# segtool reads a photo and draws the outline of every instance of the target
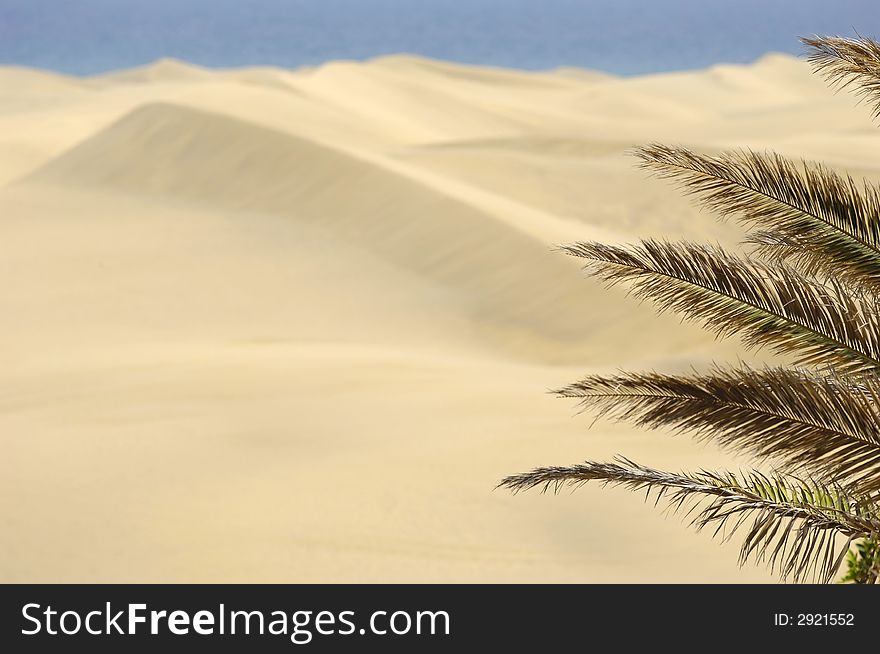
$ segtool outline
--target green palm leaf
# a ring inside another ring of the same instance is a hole
[[[872,106],[874,117],[880,117],[880,43],[873,39],[864,37],[850,38],[836,36],[830,37],[815,37],[801,39],[810,50],[808,60],[817,72],[824,75],[830,82],[841,88],[851,87]]]
[[[654,144],[635,150],[642,167],[660,176],[680,182],[685,191],[698,197],[705,206],[725,217],[732,216],[760,229],[749,236],[748,241],[759,246],[759,253],[766,258],[792,261],[810,273],[819,273],[827,277],[837,277],[852,283],[880,288],[880,187],[867,181],[857,182],[851,177],[838,174],[819,164],[795,163],[775,153],[729,152],[716,156],[698,154],[686,149]]]
[[[815,376],[803,371],[778,367],[759,370],[742,366],[729,369],[718,368],[708,373],[688,375],[665,375],[652,372],[589,376],[557,391],[558,396],[579,399],[583,407],[648,428],[668,428],[692,433],[698,440],[712,440],[729,449],[775,459],[790,473],[807,469],[825,479],[838,480],[861,494],[876,494],[880,489],[880,385],[875,378],[866,378],[858,384],[830,376]]]
[[[880,521],[876,516],[876,506],[866,499],[855,496],[838,486],[777,475],[768,476],[755,472],[738,475],[728,472],[670,473],[639,465],[620,458],[617,463],[587,462],[576,466],[540,468],[506,478],[499,484],[516,492],[536,487],[558,490],[567,485],[577,486],[592,481],[656,493],[655,503],[664,498],[674,512],[683,512],[698,530],[709,527],[727,540],[739,532],[746,532],[740,551],[741,564],[750,559],[765,561],[783,577],[801,581],[809,578],[826,584],[837,573],[853,540],[880,533]]]
[[[809,365],[824,364],[849,374],[877,371],[880,364],[880,307],[874,297],[858,297],[837,286],[818,283],[785,266],[773,266],[735,256],[719,248],[694,244],[644,241],[639,245],[626,247],[587,242],[563,246],[564,252],[588,260],[585,270],[610,283],[630,282],[635,296],[652,300],[661,310],[673,310],[699,322],[722,337],[739,332],[748,347],[768,346],[780,353],[794,353],[798,364]]]

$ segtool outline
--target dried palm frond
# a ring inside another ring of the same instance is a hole
[[[699,198],[704,205],[725,217],[732,216],[761,229],[751,235],[749,241],[760,246],[760,254],[771,259],[790,259],[809,273],[819,273],[826,277],[837,277],[852,283],[880,288],[880,186],[865,181],[858,183],[852,177],[840,175],[819,164],[795,163],[775,153],[758,153],[751,151],[736,151],[714,156],[695,153],[685,148],[654,144],[634,150],[643,167],[661,177],[680,182],[685,191]]]
[[[559,396],[579,399],[582,406],[597,409],[599,414],[632,422],[641,427],[654,428],[667,427],[692,433],[699,440],[712,440],[728,448],[776,459],[789,473],[806,469],[826,479],[840,481],[861,494],[876,494],[880,489],[880,384],[874,377],[862,379],[858,385],[830,376],[811,375],[803,371],[777,367],[758,370],[743,365],[736,368],[714,370],[704,374],[680,375],[628,372],[610,376],[594,375],[556,391]]]
[[[767,476],[755,471],[741,475],[704,471],[689,474],[665,472],[642,466],[625,459],[618,459],[618,463],[587,462],[576,466],[542,468],[506,478],[499,484],[516,492],[535,487],[559,490],[566,485],[580,485],[591,480],[656,493],[655,503],[664,497],[673,511],[683,511],[697,530],[713,526],[715,535],[723,534],[725,541],[745,526],[746,534],[740,552],[741,564],[750,558],[768,562],[772,569],[778,567],[782,577],[800,581],[810,578],[827,584],[836,574],[853,540],[880,533],[880,521],[876,516],[877,508],[869,500],[855,496],[838,486],[777,475]]]
[[[880,369],[880,307],[874,297],[858,297],[835,285],[820,284],[783,265],[772,266],[733,255],[719,248],[688,243],[670,243],[647,240],[636,246],[623,247],[592,242],[584,242],[561,246],[564,252],[588,260],[585,270],[612,284],[631,281],[631,289],[637,297],[651,299],[662,310],[671,310],[697,321],[721,337],[740,332],[746,345],[752,347],[768,346],[778,353],[795,353],[797,364],[834,366],[841,374],[867,373]]]
[[[832,83],[841,88],[854,87],[857,94],[872,106],[874,117],[880,117],[880,43],[873,39],[864,37],[852,38],[835,36],[831,37],[816,37],[800,39],[811,50],[808,59],[816,71],[822,74]]]

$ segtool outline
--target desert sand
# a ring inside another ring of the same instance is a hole
[[[771,54],[750,65],[630,78],[569,69],[537,73],[473,67],[401,55],[292,71],[269,68],[210,70],[167,59],[142,68],[82,79],[12,67],[0,68],[0,322],[0,427],[5,455],[0,460],[0,582],[753,582],[773,579],[763,568],[738,568],[736,545],[719,545],[625,491],[590,487],[557,496],[492,490],[502,476],[537,466],[625,455],[642,463],[676,470],[750,463],[682,437],[598,421],[545,392],[588,372],[620,368],[677,370],[745,356],[738,341],[719,341],[583,276],[576,262],[552,251],[553,244],[576,240],[628,241],[654,236],[735,242],[740,232],[697,209],[668,185],[636,170],[626,150],[647,140],[683,144],[706,151],[735,147],[770,148],[875,176],[880,140],[867,110],[846,94],[836,95],[795,58]]]

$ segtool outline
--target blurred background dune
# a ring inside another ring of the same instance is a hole
[[[0,68],[0,304],[0,435],[2,581],[465,582],[766,581],[763,569],[737,570],[735,549],[696,535],[626,492],[589,488],[557,497],[492,491],[500,477],[535,466],[623,455],[670,470],[731,462],[714,448],[662,433],[644,433],[582,415],[545,392],[595,370],[699,367],[745,355],[736,341],[720,341],[583,277],[576,263],[551,250],[554,243],[592,239],[620,242],[650,236],[736,243],[738,230],[696,210],[672,188],[635,170],[627,149],[650,140],[714,151],[729,147],[771,148],[875,176],[880,139],[867,111],[846,94],[835,95],[794,57],[773,53],[751,64],[625,78],[571,68],[538,72],[471,66],[403,55],[334,63],[293,71],[269,66],[215,70],[170,60],[110,74],[76,77],[17,67]]]

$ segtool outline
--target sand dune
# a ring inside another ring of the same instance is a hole
[[[844,95],[834,95],[789,56],[769,55],[754,64],[628,79],[572,69],[533,73],[466,66],[404,55],[290,71],[268,67],[213,71],[173,60],[83,80],[23,69],[0,69],[0,264],[4,274],[0,382],[0,424],[8,454],[0,464],[5,581],[756,581],[770,578],[762,569],[737,570],[735,550],[691,533],[626,493],[589,489],[564,497],[511,496],[491,490],[501,475],[532,466],[623,454],[649,464],[690,469],[729,461],[727,455],[681,438],[590,421],[543,391],[592,370],[700,365],[740,354],[737,342],[721,342],[581,277],[576,263],[550,251],[554,242],[577,239],[628,240],[648,236],[735,241],[738,231],[699,212],[666,185],[634,171],[625,151],[645,140],[665,140],[710,149],[751,145],[816,156],[873,176],[876,137],[868,113]]]
[[[88,82],[79,78],[42,70],[13,66],[0,67],[1,92],[4,100],[3,105],[4,113],[13,111],[20,106],[24,108],[33,108],[33,103],[37,102],[42,99],[55,102],[60,96],[75,94],[88,88]],[[15,105],[15,98],[20,99],[21,105]]]
[[[538,239],[449,195],[368,161],[295,137],[228,117],[171,105],[148,105],[138,109],[27,177],[25,183],[108,190],[119,193],[179,200],[195,206],[257,215],[246,220],[261,220],[263,215],[286,216],[323,234],[330,246],[340,241],[359,247],[375,258],[448,289],[461,302],[476,331],[483,333],[486,347],[503,347],[524,360],[536,357],[557,362],[596,354],[590,344],[597,334],[597,313],[617,314],[618,298],[584,284],[573,261],[549,254],[551,242]],[[589,229],[581,228],[578,235],[593,239]],[[637,349],[645,356],[650,347]]]

